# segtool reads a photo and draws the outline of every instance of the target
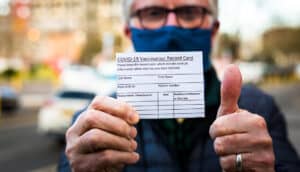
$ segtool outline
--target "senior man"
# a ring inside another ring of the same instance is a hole
[[[210,60],[210,52],[219,28],[218,13],[218,0],[125,0],[124,3],[126,20],[125,33],[132,41],[135,50],[144,52],[163,51],[203,51],[204,55],[203,67],[205,72],[205,106],[206,118],[178,120],[174,119],[160,120],[139,120],[138,114],[133,107],[126,103],[116,99],[107,97],[96,97],[87,109],[75,116],[75,121],[66,134],[66,158],[61,160],[59,167],[59,171],[89,171],[112,172],[118,171],[135,172],[147,171],[152,172],[184,172],[247,171],[268,172],[281,171],[300,172],[300,162],[297,154],[287,139],[285,120],[271,97],[252,87],[241,87],[241,76],[238,68],[232,65],[226,69],[223,81],[219,82]]]

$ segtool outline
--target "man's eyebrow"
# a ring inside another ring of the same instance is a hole
[[[157,2],[146,2],[141,5],[137,7],[137,5],[135,4],[133,4],[132,9],[132,11],[134,11],[145,8],[152,7],[167,7],[167,4],[165,4],[160,1],[155,1]]]
[[[199,6],[204,7],[210,10],[210,8],[205,5],[201,3],[201,4],[190,2],[191,3],[179,4],[175,5],[172,7],[168,7],[168,5],[167,4],[159,3],[152,3],[144,4],[137,8],[134,6],[133,5],[132,11],[136,11],[138,10],[147,8],[152,7],[160,7],[173,9],[174,8],[185,6]]]

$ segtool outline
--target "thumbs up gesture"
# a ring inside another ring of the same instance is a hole
[[[221,101],[216,119],[210,128],[210,135],[214,142],[214,147],[215,151],[220,158],[220,163],[223,170],[227,172],[245,171],[266,172],[274,172],[274,168],[275,160],[271,137],[268,132],[266,123],[263,117],[259,115],[251,113],[238,107],[238,102],[240,95],[242,83],[242,78],[239,69],[235,65],[231,65],[226,68],[221,86]]]

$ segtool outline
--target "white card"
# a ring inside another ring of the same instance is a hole
[[[139,114],[141,119],[154,119],[177,118],[188,118],[205,117],[204,85],[203,58],[202,52],[158,52],[150,53],[117,53],[117,73],[118,77],[117,88],[117,95],[118,99],[125,101],[135,107]]]

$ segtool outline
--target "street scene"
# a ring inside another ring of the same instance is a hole
[[[95,0],[91,1],[73,0],[0,0],[0,166],[0,172],[18,172],[22,171],[41,172],[52,172],[57,171],[57,165],[65,146],[65,133],[70,126],[75,113],[87,107],[96,95],[116,97],[118,78],[117,74],[116,53],[123,52],[132,52],[134,48],[129,39],[124,33],[123,0]],[[224,69],[230,64],[236,64],[240,69],[244,84],[250,84],[273,96],[284,115],[290,140],[299,155],[300,150],[300,37],[299,2],[289,0],[284,6],[280,0],[270,0],[262,1],[258,0],[241,2],[237,0],[219,2],[219,13],[220,27],[215,48],[211,53],[211,61],[219,79],[223,80]],[[197,103],[194,108],[199,108]]]
[[[23,171],[48,172],[56,171],[57,163],[60,155],[65,146],[53,137],[48,137],[43,135],[37,131],[37,115],[38,109],[33,106],[21,109],[16,112],[2,116],[0,123],[1,124],[0,131],[0,171],[9,171],[14,172]],[[300,150],[300,126],[299,128],[300,118],[299,113],[300,109],[299,105],[300,101],[300,84],[289,84],[291,85],[278,86],[274,89],[265,88],[269,94],[273,95],[285,116],[288,126],[289,138],[299,153]]]

